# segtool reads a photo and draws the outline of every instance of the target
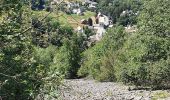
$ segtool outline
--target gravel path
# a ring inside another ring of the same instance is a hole
[[[170,93],[168,90],[164,91],[155,91],[137,90],[133,90],[129,91],[129,87],[118,83],[108,82],[97,82],[93,80],[77,79],[73,79],[75,80],[65,80],[64,82],[64,86],[61,87],[61,92],[60,97],[61,95],[62,100],[170,100],[170,99],[169,95],[167,98],[167,92],[168,94]],[[163,95],[162,99],[153,99],[155,94],[159,94],[159,92],[164,93],[162,94],[159,95]],[[165,91],[166,95],[164,94]]]

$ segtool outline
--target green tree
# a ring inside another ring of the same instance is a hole
[[[36,98],[38,94],[49,94],[53,91],[51,90],[56,90],[56,84],[60,82],[60,78],[57,73],[54,73],[54,69],[45,67],[46,64],[40,64],[34,56],[35,50],[32,44],[30,31],[31,21],[31,11],[28,5],[27,5],[29,0],[28,1],[12,0],[1,0],[0,2],[4,5],[0,5],[1,15],[2,20],[0,20],[0,78],[0,97],[5,100],[32,100]],[[51,83],[55,84],[54,89],[52,84]]]
[[[81,51],[80,44],[79,46],[79,41],[76,35],[75,35],[70,39],[72,40],[68,40],[67,38],[64,39],[64,43],[62,47],[59,50],[54,58],[54,67],[58,69],[59,72],[65,76],[65,78],[76,78],[77,76],[77,72],[80,66],[81,54],[80,56]]]
[[[39,17],[43,17],[41,16],[40,16],[36,14],[35,14],[32,19],[33,29],[32,31],[33,43],[38,46],[45,48],[49,46],[51,44],[59,47],[63,45],[63,39],[66,38],[70,39],[73,34],[73,28],[69,26],[62,26],[54,17],[49,15],[50,16],[47,16],[45,20],[41,21],[39,21]]]
[[[113,66],[114,64],[115,57],[115,53],[122,47],[125,40],[125,36],[124,28],[120,26],[116,26],[118,27],[109,30],[105,35],[102,40],[91,48],[90,48],[83,53],[82,62],[83,60],[82,65],[78,72],[78,75],[83,76],[87,76],[87,75],[91,76],[95,79],[102,81],[114,81],[116,80],[115,73],[115,67]]]
[[[99,5],[98,6],[98,10],[107,15],[111,17],[114,23],[119,23],[121,25],[125,26],[129,24],[134,25],[132,24],[136,24],[137,20],[136,18],[138,14],[138,11],[140,11],[142,3],[142,1],[140,0],[98,0]],[[126,12],[123,16],[122,13],[123,11],[127,11]]]
[[[124,47],[122,50],[122,58],[124,59],[119,59],[117,63],[117,67],[122,67],[122,73],[121,73],[123,81],[133,83],[137,85],[149,85],[155,87],[169,86],[170,72],[168,69],[170,68],[169,61],[170,63],[170,47],[169,49],[170,45],[169,38],[170,34],[170,16],[169,18],[170,11],[169,13],[170,7],[170,2],[165,0],[166,1],[156,0],[149,0],[151,1],[146,0],[144,4],[143,9],[139,17],[139,19],[138,26],[139,30],[137,33],[133,33],[129,38],[124,45]]]

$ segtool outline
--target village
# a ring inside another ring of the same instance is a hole
[[[84,34],[85,28],[87,28],[94,32],[95,34],[88,37],[88,45],[90,46],[91,44],[101,40],[104,35],[107,31],[107,29],[111,28],[117,23],[113,23],[112,18],[109,14],[104,14],[99,10],[97,9],[98,3],[97,4],[96,0],[49,0],[39,0],[39,5],[36,5],[35,0],[32,0],[32,10],[37,10],[39,11],[44,10],[48,12],[57,12],[57,14],[62,14],[59,20],[67,24],[68,26],[68,24],[73,27],[76,33],[80,33],[84,36],[87,36]],[[135,26],[127,25],[129,26],[125,26],[125,31],[128,32],[135,32],[136,30],[136,26]],[[128,10],[121,12],[120,16],[127,14],[132,11],[126,11]],[[48,1],[48,5],[46,5],[46,2]]]
[[[71,26],[73,25],[74,30],[78,33],[80,33],[84,35],[84,29],[85,27],[93,31],[95,34],[89,37],[89,41],[92,43],[98,41],[100,41],[103,36],[106,32],[107,29],[113,27],[113,23],[110,16],[105,15],[101,12],[96,10],[98,3],[97,4],[96,0],[90,0],[72,1],[54,0],[49,3],[49,6],[46,6],[44,0],[40,0],[40,5],[38,6],[37,7],[33,1],[32,4],[32,9],[35,10],[39,10],[54,11],[54,10],[57,5],[61,5],[59,9],[59,11],[66,14],[71,16],[70,20],[73,20],[68,22]],[[85,15],[87,13],[85,12],[89,12],[93,14],[90,15]],[[66,21],[67,20],[67,16],[65,16]],[[76,17],[81,17],[77,19]],[[85,18],[83,17],[85,16]],[[86,17],[87,16],[89,17]]]

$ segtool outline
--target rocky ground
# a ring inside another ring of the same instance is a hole
[[[60,87],[61,91],[60,96],[61,100],[170,100],[170,91],[168,90],[159,90],[155,91],[139,90],[133,90],[129,89],[129,86],[126,86],[119,83],[107,82],[97,82],[93,80],[81,79],[75,79],[73,80],[66,80],[64,81],[64,85]]]

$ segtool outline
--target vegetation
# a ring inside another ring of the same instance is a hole
[[[163,2],[160,0],[153,0],[149,1],[145,1],[143,9],[140,14],[138,20],[139,18],[138,25],[138,32],[132,33],[131,34],[123,32],[123,29],[117,27],[113,30],[108,32],[102,40],[102,41],[98,43],[93,47],[88,50],[84,53],[84,57],[85,61],[79,71],[79,75],[91,75],[95,78],[101,80],[121,81],[125,83],[129,83],[134,84],[137,86],[150,86],[154,88],[161,88],[169,86],[170,73],[168,70],[170,67],[169,63],[170,61],[169,49],[170,45],[169,38],[169,23],[170,19],[168,18],[170,6],[169,8],[170,2],[168,1]]]
[[[164,86],[168,86],[169,84],[169,80],[170,74],[168,70],[170,66],[169,63],[169,56],[170,58],[169,52],[169,48],[170,44],[169,39],[169,25],[166,20],[170,20],[168,16],[170,7],[169,8],[170,2],[166,1],[163,2],[159,0],[152,0],[150,1],[146,1],[144,5],[144,7],[139,17],[139,23],[138,21],[139,28],[139,32],[134,34],[134,36],[129,39],[125,44],[124,50],[124,54],[126,63],[124,63],[125,65],[124,64],[125,69],[132,69],[127,72],[125,76],[128,81],[132,82],[137,85],[150,85],[154,87],[157,86],[161,87]]]
[[[79,71],[78,73],[80,76],[91,75],[96,79],[103,81],[112,81],[116,79],[114,73],[115,73],[114,71],[115,69],[113,65],[115,60],[114,56],[118,49],[119,50],[121,48],[125,40],[125,35],[124,28],[120,26],[119,26],[115,28],[108,31],[108,32],[102,40],[93,47],[84,52],[83,62],[82,66]]]
[[[139,10],[140,11],[142,4],[142,0],[97,0],[99,4],[98,6],[98,10],[107,15],[111,17],[114,23],[119,23],[119,24],[124,26],[128,25],[132,25],[137,23],[137,19],[136,19],[138,15]]]
[[[157,92],[159,93],[154,93],[152,99],[150,100],[153,100],[164,99],[170,96],[168,92]]]
[[[0,25],[0,70],[0,95],[2,99],[9,100],[25,100],[30,99],[28,100],[34,99],[39,95],[48,95],[48,97],[55,97],[56,93],[52,93],[55,92],[62,79],[59,73],[49,66],[51,62],[50,57],[47,59],[44,58],[43,55],[37,55],[40,53],[34,53],[37,52],[42,52],[40,51],[36,51],[31,41],[31,33],[30,29],[31,25],[31,20],[30,19],[31,15],[30,10],[28,6],[26,1],[21,2],[20,0],[5,0],[1,1],[4,6],[1,9],[2,19]],[[43,62],[46,61],[46,63]]]
[[[57,11],[52,12],[49,16],[50,18],[54,20],[58,20],[59,23],[64,26],[70,26],[74,28],[74,29],[78,27],[79,26],[84,26],[81,24],[81,20],[84,19],[88,19],[88,18],[93,16],[96,14],[94,12],[86,11],[83,16],[80,16],[76,14],[66,14],[65,12],[59,11],[58,15],[57,16]],[[34,16],[39,17],[43,17],[44,14],[48,14],[48,12],[44,11],[33,11]]]
[[[65,75],[65,78],[76,78],[77,74],[77,71],[79,67],[80,67],[79,62],[81,58],[80,57],[79,48],[77,44],[77,40],[71,41],[70,41],[66,39],[65,40],[63,45],[59,50],[59,51],[56,55],[54,59],[55,65],[54,65],[59,71],[60,72],[64,75]]]
[[[89,12],[82,17],[75,15],[70,15],[60,12],[63,17],[56,16],[57,14],[44,11],[32,11],[27,0],[23,1],[17,0],[1,0],[0,11],[0,86],[0,97],[5,100],[32,100],[39,98],[43,95],[48,99],[57,98],[58,85],[59,86],[63,78],[76,78],[90,76],[99,81],[108,81],[123,82],[126,84],[133,84],[137,86],[145,86],[155,88],[166,88],[170,86],[170,34],[170,2],[167,0],[122,0],[100,0],[98,8],[103,12],[110,15],[115,23],[118,23],[112,28],[108,29],[102,40],[90,47],[87,47],[88,39],[91,35],[94,35],[94,31],[87,29],[89,28],[84,27],[84,33],[75,33],[73,29],[76,25],[70,26],[67,24],[73,22],[68,19],[74,17],[79,23],[81,19],[94,15],[94,12]],[[130,33],[125,32],[124,26],[137,24],[138,29],[136,32]],[[127,13],[122,13],[123,11],[127,11]]]

